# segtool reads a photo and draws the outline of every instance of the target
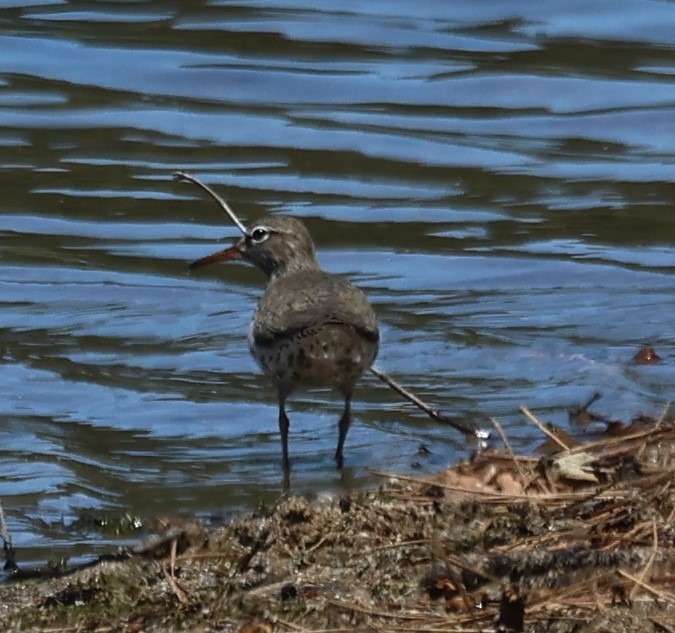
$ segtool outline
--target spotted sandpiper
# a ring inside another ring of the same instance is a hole
[[[277,388],[285,483],[289,480],[290,465],[288,451],[289,420],[285,410],[286,398],[296,390],[309,387],[328,387],[340,393],[344,399],[344,410],[339,421],[338,441],[335,457],[338,468],[343,468],[343,448],[351,420],[351,399],[356,382],[372,364],[378,352],[379,336],[376,314],[363,292],[340,276],[323,271],[318,263],[313,242],[305,226],[297,218],[281,215],[264,217],[246,228],[218,195],[191,175],[180,172],[175,177],[197,184],[215,198],[244,234],[235,245],[193,262],[189,268],[194,269],[219,261],[243,259],[259,267],[268,278],[268,285],[258,304],[251,323],[248,338],[251,353],[266,375]]]

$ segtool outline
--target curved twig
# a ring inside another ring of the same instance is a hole
[[[195,177],[186,172],[181,171],[177,171],[172,174],[176,180],[193,183],[205,191],[214,199],[242,233],[246,235],[246,228],[229,206],[226,201],[219,196],[212,188],[205,184]]]

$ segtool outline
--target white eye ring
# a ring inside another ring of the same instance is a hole
[[[270,229],[264,226],[255,226],[250,232],[250,237],[253,242],[257,243],[261,243],[265,241],[269,237],[270,233]]]

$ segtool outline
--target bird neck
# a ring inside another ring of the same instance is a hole
[[[275,265],[269,270],[268,275],[269,280],[273,281],[307,271],[316,271],[320,270],[319,264],[314,254],[310,257],[303,257],[291,258],[287,260],[275,262]]]

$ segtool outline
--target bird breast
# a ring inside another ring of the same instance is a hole
[[[377,346],[363,337],[351,326],[340,323],[326,323],[301,330],[288,337],[281,337],[273,341],[265,340],[256,342],[254,335],[250,340],[252,354],[268,378],[287,395],[298,388],[315,387],[327,387],[338,391],[344,395],[351,395],[356,382],[373,361],[377,352]]]

